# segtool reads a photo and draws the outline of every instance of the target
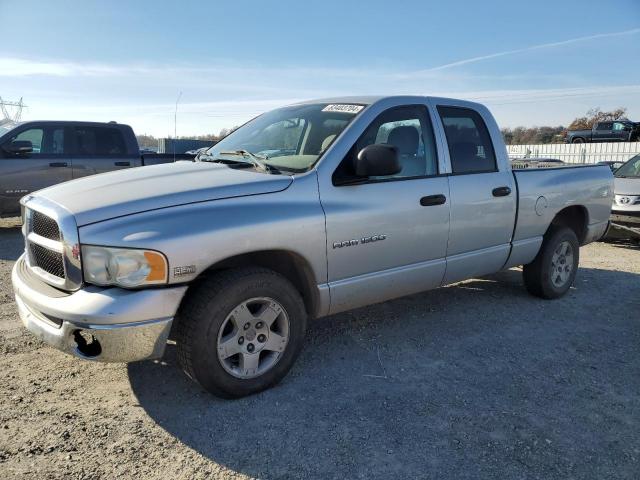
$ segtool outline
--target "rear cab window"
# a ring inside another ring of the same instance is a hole
[[[438,106],[437,109],[443,124],[451,161],[452,174],[465,174],[494,172],[498,170],[494,148],[486,125],[480,114],[473,109],[460,107]]]
[[[76,153],[80,155],[98,156],[113,155],[124,155],[127,153],[125,140],[121,130],[116,128],[89,126],[76,126],[73,130],[74,132]]]

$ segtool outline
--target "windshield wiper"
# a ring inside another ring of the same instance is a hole
[[[255,167],[266,172],[270,172],[275,170],[271,166],[267,165],[264,161],[267,157],[260,156],[246,150],[242,150],[226,151],[219,152],[220,155],[230,155],[241,156],[245,158],[248,158]]]
[[[268,165],[262,161],[268,157],[259,156],[245,150],[240,150],[236,151],[228,151],[220,152],[219,155],[240,156],[244,158],[249,158],[250,162],[216,157],[209,154],[203,153],[196,156],[196,161],[199,161],[215,163],[228,163],[246,165],[252,165],[261,170],[268,173],[274,173],[278,174],[281,173],[281,169],[272,165]]]

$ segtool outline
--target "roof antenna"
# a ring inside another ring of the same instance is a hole
[[[178,104],[181,98],[183,92],[181,91],[180,91],[175,103],[174,120],[174,135],[173,144],[174,162],[175,164],[176,158],[176,151],[177,129],[177,116]]]

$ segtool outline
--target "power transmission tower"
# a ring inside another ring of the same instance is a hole
[[[6,101],[0,97],[0,110],[2,114],[3,118],[0,118],[0,125],[6,124],[17,123],[20,121],[22,113],[23,107],[25,107],[22,97],[18,102]],[[7,107],[11,107],[14,112],[12,115]]]

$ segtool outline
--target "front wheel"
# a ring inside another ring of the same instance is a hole
[[[260,267],[225,271],[213,276],[196,286],[186,299],[178,314],[176,337],[179,361],[186,374],[212,394],[226,398],[236,398],[256,393],[274,385],[284,378],[295,361],[303,345],[306,328],[306,311],[300,294],[288,280],[275,272]]]
[[[523,267],[523,276],[526,289],[530,294],[547,299],[558,298],[566,294],[574,282],[579,262],[579,243],[575,232],[567,227],[555,227],[545,236],[541,248],[533,262]]]

